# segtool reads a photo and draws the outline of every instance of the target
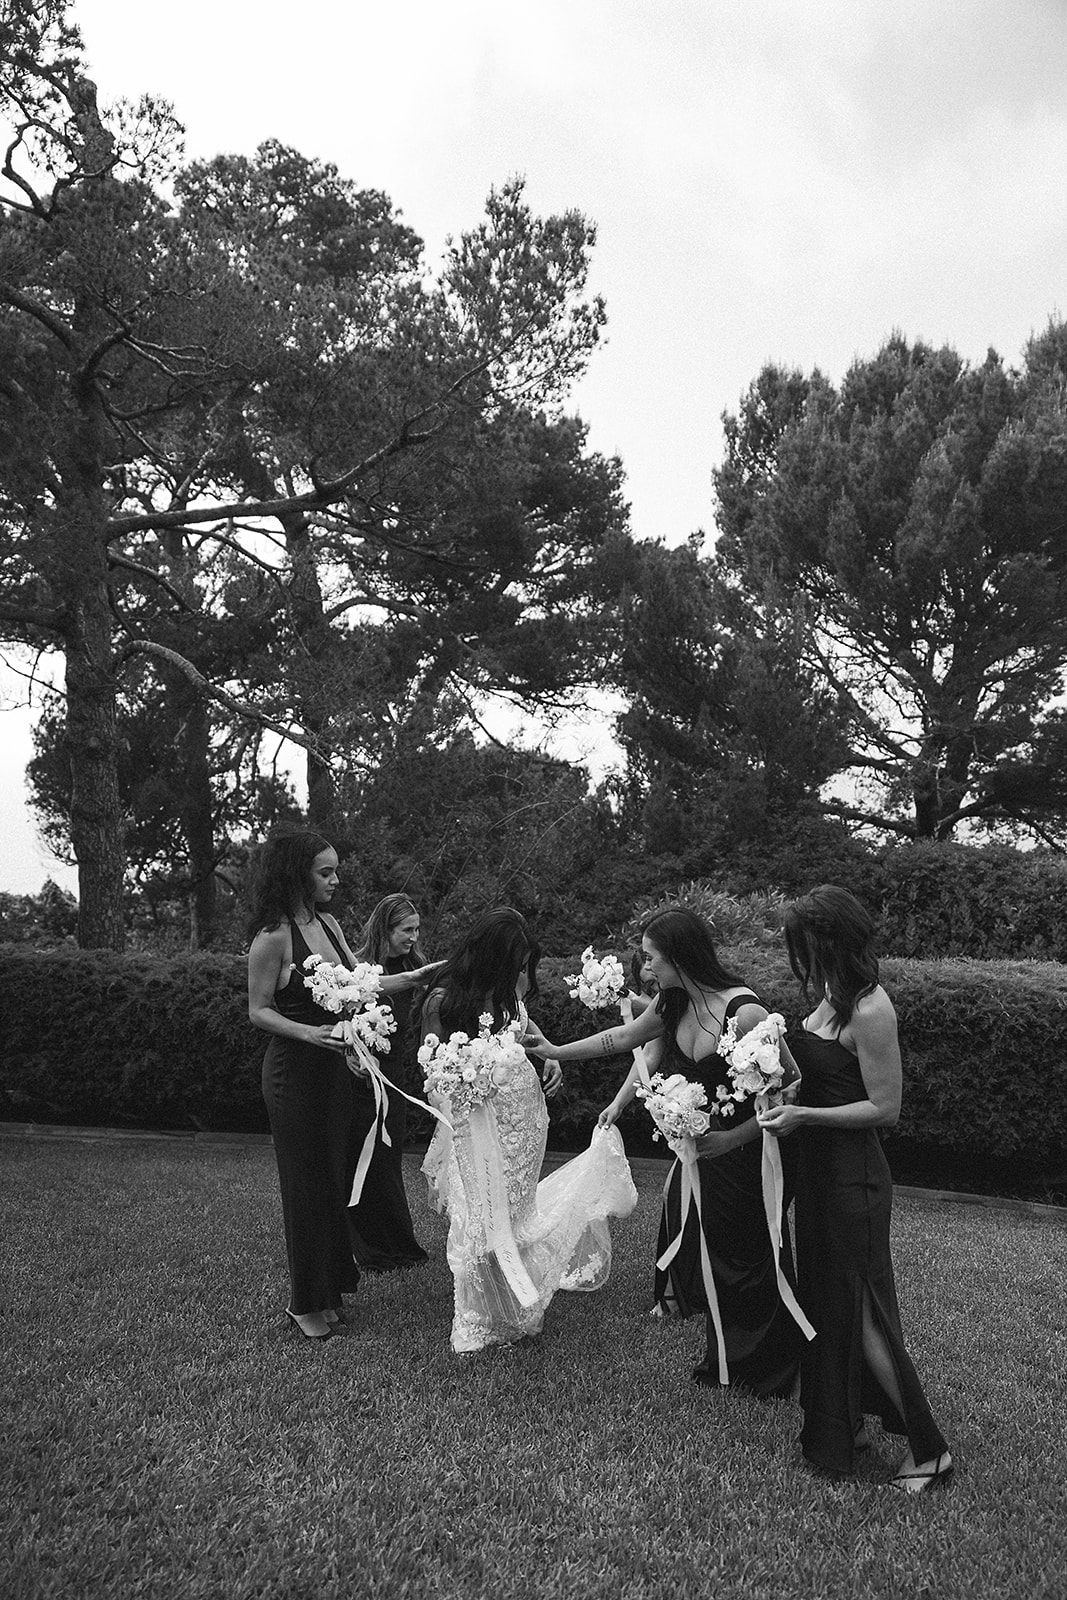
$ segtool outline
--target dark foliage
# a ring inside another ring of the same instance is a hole
[[[244,963],[239,957],[188,956],[172,959],[70,950],[46,952],[0,947],[0,1024],[7,1046],[0,1071],[1,1114],[9,1119],[108,1125],[266,1131],[258,1077],[266,1037],[251,1029],[245,1014]],[[881,975],[900,1017],[905,1079],[903,1117],[885,1141],[898,1178],[924,1162],[924,1181],[988,1188],[1000,1182],[1006,1193],[1063,1182],[1067,1144],[1067,969],[1052,963],[884,960]],[[569,1065],[563,1090],[552,1103],[552,1145],[563,1150],[584,1147],[599,1110],[609,1102],[629,1064],[621,1059]],[[548,1037],[562,1043],[609,1024],[569,999],[563,979],[579,963],[550,957],[542,963],[534,1015]],[[799,990],[780,949],[727,948],[723,954],[770,1006],[795,1023],[800,1013]],[[631,1154],[658,1154],[644,1112],[632,1105],[619,1124]],[[428,1132],[414,1119],[410,1137],[416,1142]]]

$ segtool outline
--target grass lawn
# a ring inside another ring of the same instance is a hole
[[[435,1597],[715,1597],[719,1600],[889,1596],[903,1600],[1062,1600],[1067,1582],[1067,1299],[1067,1227],[1049,1218],[897,1199],[894,1248],[906,1338],[955,1453],[957,1479],[945,1494],[907,1499],[882,1484],[900,1446],[879,1434],[861,1479],[837,1482],[811,1476],[798,1458],[798,1408],[699,1389],[688,1376],[703,1346],[703,1325],[662,1326],[647,1318],[658,1181],[643,1176],[638,1212],[616,1230],[616,1269],[605,1291],[556,1298],[540,1340],[459,1360],[448,1350],[452,1284],[443,1258],[444,1222],[427,1209],[415,1160],[408,1176],[418,1230],[434,1257],[425,1269],[364,1280],[346,1335],[314,1347],[286,1326],[284,1252],[271,1149],[27,1140],[0,1141],[4,1273],[0,1383],[4,1392],[0,1593],[8,1600],[36,1597]]]

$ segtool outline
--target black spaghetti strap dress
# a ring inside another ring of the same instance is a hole
[[[290,1309],[295,1315],[341,1309],[343,1293],[356,1290],[360,1272],[353,1258],[346,1223],[346,1161],[352,1110],[351,1075],[341,1054],[274,1034],[269,1040],[262,1068],[262,1091],[271,1126],[279,1178],[291,1289]],[[311,1025],[333,1024],[338,1020],[315,1003],[303,981],[303,962],[311,952],[297,926],[291,922],[293,969],[286,985],[275,993],[275,1006],[285,1017]],[[322,922],[341,962],[349,965],[327,923]]]
[[[390,1146],[378,1138],[358,1204],[347,1208],[348,1228],[353,1254],[361,1268],[372,1271],[399,1270],[425,1262],[429,1257],[415,1236],[404,1184],[402,1162],[409,1103],[399,1094],[390,1093],[385,1125],[392,1141]],[[401,1089],[410,1090],[411,1010],[415,989],[406,989],[386,997],[397,1022],[389,1053],[379,1057],[382,1072]],[[373,1091],[366,1079],[352,1078],[353,1111],[346,1175],[348,1193],[367,1133],[374,1126],[376,1111]],[[408,970],[404,958],[388,958],[383,966],[387,975]]]
[[[795,1209],[799,1298],[818,1335],[804,1350],[801,1370],[802,1450],[811,1463],[827,1471],[850,1472],[854,1468],[855,1438],[865,1412],[879,1416],[887,1431],[907,1437],[916,1462],[933,1459],[947,1449],[904,1345],[890,1252],[892,1181],[877,1128],[802,1128],[794,1137],[800,1148]],[[822,1108],[850,1104],[867,1098],[857,1057],[839,1041],[798,1029],[789,1031],[788,1042],[802,1074],[798,1103]],[[862,1343],[863,1303],[868,1294],[874,1318],[888,1346],[905,1412],[901,1416],[866,1364]]]
[[[795,1383],[804,1336],[780,1299],[761,1186],[761,1137],[717,1157],[698,1160],[704,1231],[716,1289],[731,1387],[762,1397],[788,1396]],[[656,1268],[654,1295],[658,1305],[673,1298],[682,1317],[708,1311],[701,1271],[697,1217],[690,1209],[681,1248],[666,1271]],[[715,1104],[715,1087],[728,1083],[726,1059],[716,1053],[695,1063],[668,1036],[661,1070],[665,1075],[677,1072],[705,1087],[709,1107]],[[681,1162],[675,1161],[667,1180],[657,1246],[658,1258],[677,1234],[681,1212]],[[696,1381],[712,1388],[719,1385],[717,1340],[712,1318],[706,1315],[706,1352],[692,1374]],[[738,1103],[734,1116],[719,1126],[731,1128],[755,1116],[754,1099]],[[735,995],[726,1006],[722,1025],[745,1004],[762,1004],[753,993]],[[793,1284],[792,1251],[787,1227],[783,1232],[782,1270]],[[787,1207],[791,1194],[789,1156],[782,1142]]]

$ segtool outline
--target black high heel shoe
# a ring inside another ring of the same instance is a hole
[[[295,1325],[302,1337],[313,1342],[322,1342],[332,1337],[334,1331],[329,1324],[324,1332],[316,1333],[309,1332],[302,1326],[297,1314],[292,1313],[287,1307],[285,1314]]]
[[[954,1467],[949,1452],[944,1452],[937,1457],[932,1471],[922,1471],[916,1470],[897,1474],[890,1481],[892,1485],[908,1493],[915,1494],[929,1492],[936,1488],[945,1487],[953,1475]]]

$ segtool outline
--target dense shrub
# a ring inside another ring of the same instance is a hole
[[[246,1021],[244,961],[237,957],[188,956],[169,959],[64,950],[45,952],[0,946],[0,1028],[6,1047],[0,1062],[1,1116],[19,1119],[188,1128],[266,1130],[258,1077],[266,1039]],[[901,1123],[886,1139],[891,1154],[929,1151],[994,1172],[1061,1175],[1067,1161],[1067,969],[1053,963],[884,960],[882,976],[899,1012],[906,1079]],[[552,1104],[553,1140],[560,1149],[584,1145],[596,1115],[613,1095],[630,1063],[618,1058],[569,1065],[561,1094]],[[611,1014],[594,1015],[568,997],[563,979],[575,962],[553,958],[542,963],[542,991],[530,1008],[548,1037],[560,1043],[612,1025]],[[804,1007],[781,950],[751,945],[722,952],[769,1005],[795,1022]],[[654,1152],[646,1114],[632,1106],[620,1125],[632,1153]]]
[[[883,948],[896,954],[920,957],[963,956],[989,960],[1020,957],[1067,962],[1067,858],[1045,852],[1020,852],[1006,846],[974,847],[925,841],[879,851],[872,867],[868,895],[881,916]]]
[[[38,946],[53,946],[67,941],[73,943],[78,921],[77,899],[48,878],[37,895],[0,892],[0,943],[14,943]]]
[[[671,904],[685,904],[707,918],[723,943],[769,943],[777,938],[787,902],[820,882],[834,882],[856,894],[878,920],[880,949],[889,954],[921,958],[962,957],[985,960],[1024,959],[1067,962],[1067,857],[1045,851],[1026,852],[999,845],[979,847],[919,841],[866,851],[848,850],[837,859],[797,860],[788,880],[769,890],[753,891],[729,862],[715,878],[696,879],[639,901],[625,932],[632,935],[642,918]],[[808,869],[799,877],[796,868]]]
[[[981,1164],[989,1173],[1031,1179],[1043,1174],[1063,1180],[1067,1157],[1067,968],[1053,963],[949,960],[926,962],[886,958],[881,976],[896,1006],[900,1022],[904,1077],[901,1122],[884,1136],[892,1162],[896,1152],[902,1166],[937,1154],[961,1171]],[[568,1064],[563,1089],[552,1107],[558,1142],[571,1148],[585,1142],[591,1122],[612,1097],[629,1067],[628,1060],[619,1059]],[[782,950],[749,946],[721,952],[769,1006],[795,1024],[806,1008]],[[612,1025],[610,1015],[596,1016],[569,998],[560,978],[568,963],[543,962],[542,994],[531,1008],[548,1038],[560,1043]],[[632,1105],[620,1123],[628,1148],[634,1153],[653,1151],[646,1113]]]
[[[259,1068],[267,1038],[248,1025],[245,994],[245,963],[240,957],[199,955],[170,957],[63,949],[43,952],[2,947],[0,951],[0,1035],[5,1040],[0,1076],[5,1116],[55,1121],[264,1131],[267,1126],[259,1089]]]
[[[769,944],[779,940],[787,901],[783,894],[775,892],[753,892],[736,896],[714,887],[705,880],[693,880],[682,884],[670,893],[652,895],[637,903],[632,917],[623,930],[623,937],[635,947],[639,945],[641,925],[653,915],[673,907],[682,906],[702,917],[712,927],[717,945]]]

